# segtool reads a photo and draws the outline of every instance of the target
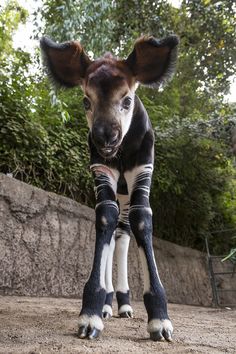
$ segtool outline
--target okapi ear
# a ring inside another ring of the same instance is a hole
[[[56,85],[67,87],[73,87],[81,84],[82,80],[85,76],[86,71],[88,67],[91,63],[91,61],[84,51],[81,45],[78,41],[73,41],[67,42],[60,44],[54,43],[51,39],[47,37],[43,37],[40,41],[40,45],[42,53],[43,61],[46,68],[49,76]]]
[[[177,48],[179,41],[178,37],[172,34],[171,36],[158,40],[153,37],[142,37],[136,41],[133,51],[131,53],[125,61],[125,62],[129,67],[135,77],[136,81],[140,82],[141,84],[156,88],[170,80],[174,74],[177,60]]]

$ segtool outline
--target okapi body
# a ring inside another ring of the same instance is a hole
[[[79,317],[78,337],[92,339],[98,337],[104,326],[102,319],[112,317],[112,302],[113,296],[112,273],[113,253],[116,249],[118,277],[117,281],[116,294],[119,317],[132,317],[133,312],[129,299],[129,289],[127,271],[127,258],[131,231],[136,238],[144,275],[144,302],[148,316],[148,331],[152,340],[164,340],[171,341],[173,328],[167,312],[167,305],[165,291],[159,277],[152,245],[152,212],[149,202],[150,187],[153,169],[154,147],[154,135],[148,115],[142,103],[135,93],[139,84],[157,87],[169,80],[173,75],[176,63],[178,38],[173,35],[161,40],[150,37],[143,37],[136,41],[134,48],[126,60],[116,59],[109,53],[94,61],[90,60],[79,42],[75,41],[57,44],[46,37],[41,38],[41,47],[45,64],[49,75],[56,84],[66,87],[81,86],[85,96],[84,102],[89,129],[89,141],[91,169],[94,177],[96,198],[96,239],[94,259],[91,274],[84,288],[82,308]]]

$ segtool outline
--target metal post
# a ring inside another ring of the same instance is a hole
[[[216,286],[214,274],[213,269],[212,261],[209,249],[208,239],[206,235],[205,240],[206,247],[207,253],[207,258],[209,273],[210,280],[212,289],[213,299],[213,306],[218,307],[219,307],[219,300]]]

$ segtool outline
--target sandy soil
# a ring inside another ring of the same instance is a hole
[[[168,354],[203,353],[236,353],[236,310],[218,309],[169,304],[169,312],[175,327],[174,339],[172,343],[151,342],[146,331],[146,314],[142,303],[138,302],[133,303],[135,314],[134,319],[121,319],[114,317],[106,322],[102,337],[96,341],[81,340],[76,337],[77,319],[81,303],[80,300],[67,299],[15,297],[0,297],[0,354],[20,354],[24,353],[31,354],[38,354],[59,353],[63,354],[78,353],[137,353],[164,353]]]

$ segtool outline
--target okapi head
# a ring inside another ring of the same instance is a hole
[[[91,134],[92,139],[100,155],[108,159],[115,156],[130,126],[134,108],[134,101],[135,91],[139,84],[157,88],[172,78],[176,65],[178,37],[173,35],[159,41],[153,37],[142,37],[136,41],[133,50],[126,60],[121,60],[114,57],[109,53],[106,54],[101,58],[92,61],[85,52],[79,41],[75,41],[67,42],[60,44],[55,43],[47,37],[41,38],[41,47],[45,64],[49,75],[55,84],[66,87],[72,87],[80,85],[85,95],[83,101]]]

